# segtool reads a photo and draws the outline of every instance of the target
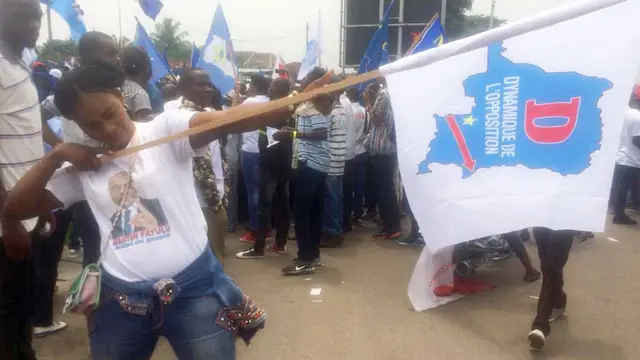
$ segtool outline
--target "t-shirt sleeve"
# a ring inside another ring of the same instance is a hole
[[[311,122],[312,130],[316,131],[319,130],[325,130],[329,131],[330,120],[330,116],[317,115],[313,115],[310,120]]]
[[[52,193],[57,200],[61,202],[65,209],[72,205],[85,199],[85,195],[79,177],[79,173],[76,171],[70,171],[71,165],[61,167],[57,170],[47,184],[46,189]]]
[[[157,139],[161,138],[185,131],[189,129],[189,123],[192,117],[195,116],[196,112],[188,110],[181,109],[167,111],[155,118],[152,122],[158,128]],[[182,162],[190,161],[194,157],[204,155],[208,147],[206,146],[200,149],[193,149],[188,136],[180,139],[172,141],[170,145],[178,160]]]
[[[130,109],[132,113],[136,113],[137,111],[144,110],[152,110],[151,102],[149,96],[146,92],[137,92],[130,100]]]
[[[373,107],[371,111],[373,117],[374,116],[379,116],[386,112],[390,106],[390,98],[387,91],[381,89],[376,99]]]
[[[628,116],[633,117],[633,120],[631,122],[631,129],[630,127],[632,137],[640,136],[640,112],[636,111],[632,111]]]

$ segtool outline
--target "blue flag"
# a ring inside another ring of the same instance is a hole
[[[138,2],[143,11],[147,16],[155,21],[158,15],[162,9],[163,7],[163,3],[159,0],[138,0]]]
[[[152,70],[152,75],[150,81],[151,84],[155,86],[156,82],[171,73],[169,66],[164,60],[162,55],[156,49],[144,28],[140,23],[138,19],[136,18],[137,25],[136,34],[134,41],[135,46],[144,50],[150,58]]]
[[[406,55],[409,55],[420,52],[442,45],[446,41],[443,27],[440,19],[439,14],[435,14],[434,16],[421,33],[418,38],[413,44]]]
[[[362,59],[358,70],[358,74],[364,73],[378,69],[382,65],[386,64],[389,60],[388,48],[389,34],[389,17],[391,9],[395,1],[391,1],[384,15],[383,19],[373,37]],[[362,83],[358,87],[361,91],[366,87],[367,83]]]
[[[195,67],[201,68],[208,73],[214,85],[225,95],[234,89],[237,76],[237,68],[235,55],[228,26],[221,6],[219,4],[214,16],[209,33],[200,55]]]
[[[67,23],[70,29],[71,37],[74,42],[78,42],[82,35],[87,32],[86,26],[83,19],[84,12],[76,2],[75,0],[40,0],[40,2],[46,5],[49,5],[51,9],[60,15]]]
[[[201,51],[192,41],[192,46],[191,59],[190,64],[191,68],[195,68],[201,55]]]

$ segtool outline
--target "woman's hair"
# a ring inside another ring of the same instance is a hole
[[[57,108],[64,117],[71,119],[78,100],[81,93],[92,93],[99,92],[118,91],[123,84],[125,79],[124,73],[115,65],[105,62],[98,62],[78,67],[70,72],[65,74],[61,80],[57,82],[54,92],[54,101]]]
[[[151,60],[145,51],[139,48],[133,46],[129,46],[122,51],[121,58],[121,62],[122,68],[126,76],[130,77],[147,76],[149,79],[151,76]]]

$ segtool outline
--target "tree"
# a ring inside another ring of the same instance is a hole
[[[167,58],[182,61],[186,61],[190,58],[191,49],[189,44],[185,39],[188,35],[187,31],[182,31],[180,23],[170,18],[165,18],[162,22],[156,23],[156,27],[155,32],[151,34],[152,41],[160,53],[166,53]]]
[[[132,42],[128,37],[124,36],[123,36],[120,40],[118,36],[112,34],[111,36],[116,43],[117,43],[119,47],[123,48],[129,46]]]
[[[491,19],[491,17],[486,15],[466,15],[462,31],[459,35],[459,38],[471,36],[484,31],[489,30]],[[506,23],[506,20],[499,19],[494,17],[493,24],[493,28],[498,27]]]
[[[55,62],[61,62],[59,61],[67,60],[75,56],[77,52],[77,46],[71,39],[63,40],[56,39],[52,39],[47,41],[37,49],[38,55],[39,60],[47,60]]]

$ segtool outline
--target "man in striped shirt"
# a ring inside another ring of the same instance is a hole
[[[0,73],[0,205],[4,205],[8,193],[22,176],[44,155],[42,128],[37,90],[32,80],[29,66],[22,59],[23,49],[35,47],[39,33],[42,14],[38,0],[0,0]],[[32,330],[30,315],[31,302],[29,281],[30,267],[29,257],[32,234],[38,233],[38,218],[30,219],[22,222],[7,218],[4,213],[0,219],[0,229],[2,236],[0,240],[0,360],[28,360],[35,359],[35,354],[31,344]]]
[[[321,246],[330,248],[339,247],[343,241],[343,226],[342,222],[343,202],[343,179],[347,149],[346,148],[346,112],[344,106],[338,101],[336,96],[334,107],[331,113],[330,118],[331,122],[328,135],[330,155],[330,165],[328,175],[326,179],[325,200],[323,218],[323,225],[324,237]]]
[[[397,157],[394,118],[388,91],[386,87],[379,88],[377,84],[368,88],[369,94],[364,98],[368,99],[366,106],[371,118],[372,128],[367,140],[367,144],[373,171],[373,179],[375,190],[375,196],[382,222],[382,231],[374,236],[375,238],[396,239],[401,235],[400,226],[400,216],[394,182],[394,177],[397,165]]]

